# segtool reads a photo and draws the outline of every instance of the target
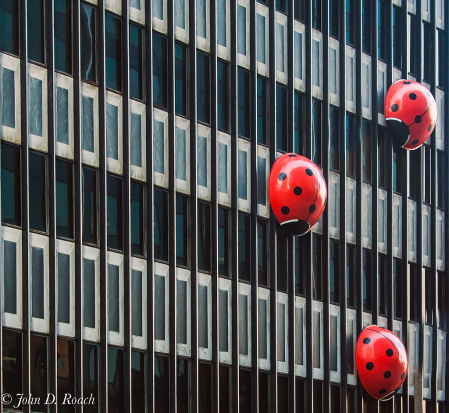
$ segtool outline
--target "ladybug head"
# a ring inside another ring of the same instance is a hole
[[[387,126],[389,133],[391,133],[397,143],[402,147],[407,143],[410,137],[410,132],[409,128],[405,122],[397,118],[387,118]]]
[[[295,236],[301,236],[305,234],[309,231],[310,227],[310,225],[307,221],[303,220],[290,220],[282,223],[281,224],[282,228],[283,228],[291,234]]]

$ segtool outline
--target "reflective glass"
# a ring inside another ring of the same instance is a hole
[[[96,82],[96,9],[93,7],[82,2],[80,9],[80,26],[81,68],[81,78],[92,82]]]
[[[288,120],[287,97],[287,89],[279,84],[277,84],[276,87],[276,142],[277,150],[280,151],[286,152],[288,149],[287,141],[288,137]]]
[[[137,351],[132,351],[131,358],[131,384],[132,406],[132,413],[145,413],[145,396],[146,392],[145,369],[145,354]]]
[[[142,38],[143,36],[142,29],[130,23],[129,28],[129,88],[130,98],[142,100],[143,96],[143,42]]]
[[[339,153],[340,148],[339,129],[339,110],[333,107],[330,107],[330,147],[329,160],[330,168],[338,172],[340,170]]]
[[[2,223],[20,226],[21,224],[21,203],[20,162],[20,147],[9,145],[3,142],[2,141],[1,146],[1,209]]]
[[[170,386],[169,371],[170,361],[169,357],[164,356],[160,355],[155,355],[154,366],[155,376],[154,381],[155,393],[155,413],[165,413],[169,411],[170,399]]]
[[[246,370],[241,368],[239,370],[239,412],[252,412],[251,401],[252,386],[251,381],[252,375],[250,370]]]
[[[354,1],[352,0],[345,0],[346,4],[346,43],[353,45],[354,43],[354,21],[353,23],[354,15]]]
[[[346,114],[346,172],[347,176],[355,177],[355,170],[354,147],[354,116]]]
[[[11,404],[13,406],[19,406],[19,395],[23,394],[22,387],[23,380],[22,375],[22,332],[14,332],[10,330],[4,329],[2,331],[2,372],[0,380],[3,380],[3,392],[12,395]]]
[[[364,53],[371,54],[371,0],[362,0],[362,49]]]
[[[177,399],[177,413],[189,413],[190,410],[189,405],[189,362],[190,361],[178,358],[177,363],[177,379],[178,391],[176,401]]]
[[[70,74],[72,73],[72,23],[71,25],[72,13],[71,6],[72,2],[69,0],[54,0],[54,32],[55,40],[54,38],[55,69]]]
[[[198,268],[200,271],[204,271],[208,272],[211,271],[211,210],[210,205],[202,202],[198,202]]]
[[[362,175],[364,182],[371,183],[372,176],[371,159],[372,155],[371,148],[371,123],[363,120],[362,125]]]
[[[122,89],[122,78],[121,67],[122,63],[121,48],[121,20],[109,13],[105,13],[105,58],[106,80],[106,88],[121,91]]]
[[[288,244],[287,233],[282,229],[277,229],[277,280],[278,282],[277,287],[279,291],[288,292],[288,281],[289,277],[288,270]]]
[[[30,340],[30,394],[37,403],[32,406],[32,412],[48,412],[48,407],[45,403],[48,392],[48,378],[47,374],[48,368],[48,347],[47,338],[43,336],[38,336],[31,333]]]
[[[155,33],[153,36],[153,104],[166,109],[168,105],[168,80],[167,76],[168,70],[167,39]]]
[[[119,250],[123,250],[123,211],[122,188],[122,180],[114,176],[108,174],[107,179],[107,242],[108,248]]]
[[[239,212],[238,215],[238,262],[239,280],[244,281],[251,282],[251,245],[250,241],[251,223],[251,217],[243,213]]]
[[[84,340],[83,345],[83,395],[92,395],[94,399],[94,404],[87,404],[83,405],[83,412],[88,413],[98,413],[99,407],[99,371],[98,373],[99,359],[98,349],[97,345],[89,344]]]
[[[238,132],[239,136],[249,139],[250,137],[250,73],[240,69],[238,71]]]
[[[267,112],[268,104],[267,81],[266,79],[259,77],[257,79],[257,142],[261,144],[267,144],[268,122],[269,117]]]
[[[199,362],[198,365],[198,413],[209,413],[213,411],[212,398],[213,392],[212,385],[213,381],[212,374],[212,365],[208,363]]]
[[[19,15],[18,11],[19,7],[19,2],[16,0],[0,0],[0,50],[9,53],[17,55],[19,54]]]
[[[32,229],[43,232],[47,232],[47,213],[46,208],[47,204],[46,195],[46,156],[30,151],[29,156],[29,205],[33,207],[29,209],[30,230]]]
[[[295,115],[294,124],[294,152],[299,154],[303,154],[303,147],[302,130],[303,126],[302,123],[303,119],[302,104],[302,95],[295,92],[294,101],[295,104],[294,109],[294,117]]]
[[[83,241],[93,244],[97,244],[97,206],[98,208],[97,199],[97,172],[88,168],[83,168]]]
[[[73,239],[73,168],[72,164],[58,159],[56,161],[56,230],[57,236]]]
[[[397,7],[393,7],[393,16],[392,20],[393,24],[393,37],[392,41],[393,53],[393,62],[394,66],[400,69],[402,68],[402,35],[401,30],[402,32],[402,13],[401,8]]]
[[[57,316],[58,322],[69,324],[70,322],[70,296],[71,298],[70,289],[70,256],[66,254],[60,253],[58,250],[57,255]]]
[[[143,256],[144,252],[144,186],[136,182],[132,181],[131,184],[131,253],[138,255]]]
[[[124,366],[124,350],[116,348],[117,347],[108,346],[108,364],[107,368],[108,378],[108,413],[121,413],[125,411],[125,405],[124,382],[125,377]]]
[[[228,276],[228,255],[229,245],[228,230],[229,232],[228,223],[228,210],[220,207],[218,209],[218,268],[220,276]]]
[[[15,103],[16,105],[15,92],[15,72],[4,67],[0,67],[0,74],[2,77],[2,86],[1,97],[3,100],[2,105],[3,105],[2,109],[1,124],[8,127],[12,128],[16,128],[16,110]]]
[[[322,12],[321,1],[323,0],[312,0],[312,26],[314,29],[321,30],[322,20]]]
[[[40,63],[45,64],[45,42],[44,40],[45,36],[44,7],[43,0],[27,0],[27,30],[28,52],[28,59]]]
[[[210,77],[209,56],[204,53],[198,51],[197,54],[197,113],[198,121],[210,124]]]
[[[217,63],[217,128],[222,131],[229,132],[229,104],[228,100],[229,86],[229,65],[219,60]]]
[[[371,289],[372,285],[371,270],[371,253],[363,248],[362,264],[362,268],[363,278],[362,282],[363,290],[363,311],[369,312],[372,310],[371,305],[372,300],[371,299]]]
[[[338,305],[340,301],[339,297],[340,295],[340,280],[339,261],[340,263],[339,256],[339,244],[331,239],[330,244],[330,264],[329,268],[330,278],[330,301]]]
[[[69,93],[68,89],[62,88],[57,86],[56,89],[56,141],[68,145],[69,143]]]
[[[176,261],[177,265],[186,266],[188,265],[188,259],[187,255],[188,251],[187,247],[188,227],[188,198],[178,195],[176,197]]]
[[[58,398],[57,402],[58,408],[58,412],[65,413],[74,413],[76,405],[67,403],[69,399],[71,401],[75,394],[75,342],[58,338],[57,341],[57,386]],[[83,396],[89,398],[91,394],[88,394]]]
[[[155,188],[154,191],[154,258],[157,260],[168,261],[168,252],[169,248],[168,241],[168,192]]]
[[[312,161],[317,164],[321,166],[322,158],[322,117],[321,102],[314,98],[312,101]]]
[[[329,32],[330,36],[334,36],[333,37],[338,39],[339,35],[339,0],[330,0],[329,3]]]
[[[187,47],[177,43],[175,45],[175,111],[177,115],[187,116],[187,55],[188,51]]]
[[[319,235],[313,234],[313,261],[312,270],[313,298],[318,300],[322,300],[322,295],[323,291],[322,290],[323,284],[322,275],[323,277],[322,270],[322,239]]]
[[[378,58],[382,60],[386,60],[386,22],[387,24],[386,15],[386,5],[384,0],[378,0]]]
[[[267,224],[265,220],[258,219],[258,282],[260,286],[264,286],[268,287],[268,262],[267,258],[268,254],[267,245]]]

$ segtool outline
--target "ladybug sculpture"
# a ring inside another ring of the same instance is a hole
[[[421,83],[401,79],[395,82],[389,89],[386,96],[385,111],[387,126],[390,134],[397,144],[406,149],[413,150],[421,146],[429,137],[434,129],[437,117],[437,109],[435,100],[431,93]]]
[[[356,362],[358,374],[363,385],[369,394],[376,399],[387,400],[391,398],[400,388],[404,381],[408,371],[408,360],[406,351],[404,346],[400,339],[390,331],[374,325],[365,328],[359,336],[356,348]]]
[[[293,235],[303,235],[309,231],[314,224],[318,221],[324,210],[327,198],[327,189],[325,180],[319,168],[310,160],[302,156],[291,153],[287,153],[277,159],[272,167],[269,180],[269,194],[271,206],[276,217],[283,228]]]

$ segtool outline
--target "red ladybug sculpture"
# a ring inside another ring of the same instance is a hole
[[[424,86],[417,82],[402,79],[395,82],[389,89],[386,96],[385,111],[387,126],[390,134],[397,144],[406,149],[413,150],[421,146],[430,136],[435,126],[437,117],[437,108],[435,100],[431,93]]]
[[[369,394],[376,399],[387,400],[393,396],[400,388],[404,381],[408,371],[408,360],[406,350],[400,339],[393,332],[374,325],[365,328],[360,335],[357,342],[356,351],[356,362],[358,375],[363,385]]]
[[[269,194],[271,206],[276,217],[283,228],[293,235],[303,235],[309,231],[314,224],[318,221],[324,210],[327,199],[327,189],[325,180],[319,168],[310,160],[302,156],[292,153],[287,153],[277,159],[272,167],[269,180]]]

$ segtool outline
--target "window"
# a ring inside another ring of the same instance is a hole
[[[354,7],[353,0],[345,0],[346,2],[346,43],[353,45],[354,43],[354,22],[353,24],[354,16]]]
[[[97,215],[98,211],[97,194],[97,174],[94,170],[84,167],[83,170],[83,242],[94,244],[97,244]]]
[[[90,344],[83,340],[83,394],[89,395],[92,394],[95,400],[95,401],[99,400],[99,373],[98,369],[99,363],[98,346]],[[93,413],[98,411],[98,406],[96,401],[94,405],[85,405],[82,410],[87,413]]]
[[[155,355],[155,377],[154,381],[155,393],[154,391],[155,399],[155,413],[164,413],[169,411],[170,401],[170,384],[169,380],[170,368],[170,361],[169,357],[159,355]]]
[[[187,116],[187,55],[188,51],[187,47],[179,43],[175,43],[175,111],[177,115],[183,116]]]
[[[44,0],[27,0],[27,30],[28,52],[28,59],[38,63],[45,64],[45,29],[44,6]]]
[[[362,125],[363,140],[362,143],[362,168],[363,180],[368,183],[371,183],[371,127],[371,123],[363,120]]]
[[[218,400],[219,408],[220,413],[230,413],[231,411],[231,367],[220,363],[219,368],[219,402]]]
[[[145,396],[146,392],[145,369],[145,354],[142,352],[132,351],[131,360],[132,369],[131,380],[131,384],[132,406],[133,406],[132,411],[136,413],[145,413]]]
[[[67,0],[54,0],[54,46],[55,70],[57,70],[70,74],[72,73],[72,19],[71,1]]]
[[[210,73],[209,56],[204,53],[198,51],[197,54],[197,113],[198,121],[208,124],[210,124]]]
[[[402,274],[401,269],[402,271],[402,265],[401,261],[397,259],[393,259],[393,277],[394,293],[393,297],[394,303],[394,317],[400,319],[402,316]]]
[[[323,0],[312,0],[312,26],[314,29],[321,30],[322,18],[321,1]]]
[[[259,413],[269,413],[270,405],[270,373],[268,372],[259,371]],[[284,411],[278,409],[279,412]]]
[[[313,380],[313,411],[320,412],[324,411],[323,410],[323,382],[315,380]]]
[[[251,226],[251,217],[239,211],[238,216],[238,266],[239,280],[244,281],[251,282],[251,244],[250,240]]]
[[[277,288],[279,291],[288,292],[288,242],[287,233],[280,227],[277,231],[277,280]]]
[[[410,156],[409,171],[410,181],[418,183],[421,181],[421,170],[422,172],[421,163],[421,151],[410,151]],[[419,193],[420,185],[416,184],[414,185],[410,185],[409,188],[410,194],[410,198],[416,200],[420,197]],[[426,146],[424,146],[425,151]]]
[[[3,369],[2,373],[3,389],[4,392],[12,395],[11,402],[11,406],[19,406],[19,395],[23,394],[22,387],[23,380],[22,371],[22,332],[14,332],[3,328],[2,333],[2,351],[3,363],[2,365]]]
[[[105,13],[105,58],[106,80],[106,88],[121,91],[122,89],[122,78],[121,67],[122,63],[121,48],[121,20],[109,13]]]
[[[435,57],[434,52],[433,31],[432,27],[430,23],[423,22],[423,79],[424,79],[430,82],[432,75],[433,61]]]
[[[355,170],[354,147],[354,116],[347,114],[346,117],[346,170],[347,176],[355,178]]]
[[[220,207],[218,209],[218,270],[220,276],[228,276],[228,259],[229,241],[228,234],[229,230],[228,217],[228,210]]]
[[[182,413],[187,413],[190,411],[189,406],[189,362],[190,361],[178,358],[177,362],[177,380],[178,390],[176,399],[177,401],[177,412]]]
[[[218,59],[217,66],[217,128],[222,131],[229,132],[229,99],[228,95],[229,91],[229,65],[219,60]]]
[[[167,39],[155,33],[153,35],[153,105],[163,108],[168,108],[168,77],[167,79],[168,68]]]
[[[340,386],[336,385],[331,385],[331,392],[330,403],[331,401],[330,408],[330,413],[339,413],[340,411],[340,395],[341,389],[340,391]]]
[[[447,171],[445,167],[445,163],[444,152],[440,151],[437,151],[437,207],[445,211],[446,199],[446,177]]]
[[[276,142],[277,150],[280,151],[287,152],[288,148],[287,140],[288,138],[288,108],[287,97],[288,93],[287,89],[279,84],[277,84],[276,87]]]
[[[329,3],[329,35],[337,39],[339,38],[339,0],[330,0]]]
[[[402,66],[402,22],[402,13],[401,8],[393,6],[393,40],[392,44],[393,50],[393,65],[401,70]]]
[[[108,346],[108,412],[115,413],[123,412],[125,408],[124,379],[125,375],[124,368],[124,350],[112,346]]]
[[[322,144],[322,135],[321,137],[322,125],[321,103],[318,99],[313,99],[312,102],[312,161],[316,164],[321,166],[322,158],[321,148]]]
[[[385,138],[384,129],[380,127],[378,129],[378,184],[379,188],[385,188],[386,186],[385,171]]]
[[[445,288],[446,284],[444,272],[437,272],[438,282],[438,311],[439,327],[445,329],[446,329],[446,311],[447,306],[445,301],[446,297],[446,293]]]
[[[108,174],[107,177],[107,243],[108,247],[117,250],[123,250],[123,209],[122,186],[122,179]]]
[[[143,98],[143,36],[142,29],[130,23],[129,28],[129,83],[130,81],[129,88],[130,98],[142,100]]]
[[[241,69],[238,69],[238,136],[249,139],[250,137],[250,76],[249,72],[245,71]]]
[[[362,51],[365,53],[370,54],[371,52],[371,0],[362,0]]]
[[[371,252],[367,250],[363,249],[362,265],[363,279],[363,311],[367,312],[371,312],[372,308],[371,307],[371,289],[372,285],[371,276]]]
[[[47,411],[47,406],[44,404],[47,397],[48,383],[47,369],[48,347],[47,337],[31,334],[29,343],[30,349],[30,392],[38,403],[33,405],[33,411],[37,412],[39,411],[43,412]]]
[[[155,188],[154,189],[154,256],[155,260],[168,261],[169,247],[168,228],[169,224],[168,209],[168,192]]]
[[[17,55],[19,54],[19,2],[16,0],[2,0],[0,3],[0,50],[9,53]]]
[[[386,59],[386,22],[387,24],[386,15],[386,5],[384,0],[378,0],[378,58],[385,61]]]
[[[303,265],[304,255],[303,249],[304,241],[303,237],[294,237],[295,247],[295,295],[304,295],[304,280],[303,273],[304,269]]]
[[[438,52],[438,75],[437,84],[440,88],[444,89],[445,85],[445,76],[446,64],[445,55],[446,57],[445,50],[445,45],[446,39],[445,32],[441,30],[437,30]]]
[[[424,202],[430,205],[432,192],[431,191],[431,173],[432,169],[431,164],[431,147],[428,145],[423,145],[424,149],[424,178],[423,183],[424,187],[423,190],[424,198]]]
[[[288,13],[288,1],[286,0],[276,0],[276,10],[286,14]]]
[[[402,182],[401,175],[401,166],[400,157],[401,149],[395,144],[393,144],[393,191],[397,193],[401,193],[401,186]]]
[[[347,307],[352,308],[356,308],[356,266],[357,262],[356,261],[355,246],[347,245],[347,251],[346,249],[347,256],[346,260],[347,296]]]
[[[277,396],[278,402],[278,412],[288,412],[289,396],[288,398],[289,390],[289,377],[287,376],[282,375],[278,375],[278,398]]]
[[[58,410],[63,411],[67,408],[67,400],[64,404],[65,394],[75,395],[75,342],[58,338],[57,341],[57,378],[58,406]],[[90,397],[90,392],[89,394],[84,397]]]
[[[19,226],[21,225],[21,207],[20,154],[20,147],[9,145],[3,142],[2,141],[1,146],[1,211],[2,223]]]
[[[430,269],[425,269],[425,323],[429,325],[433,324],[433,296],[434,298],[433,291],[433,271]]]
[[[213,381],[212,376],[212,365],[208,363],[199,362],[198,365],[198,413],[208,413],[213,411],[212,401],[212,397],[213,393],[212,386]]]
[[[388,316],[388,306],[386,298],[387,293],[389,290],[388,285],[387,262],[387,258],[384,254],[379,254],[378,259],[378,297],[379,315]]]
[[[80,33],[81,49],[81,78],[88,81],[96,82],[96,9],[84,3],[81,3],[80,14],[80,27],[81,35]]]
[[[252,412],[251,403],[251,395],[252,391],[251,376],[251,371],[240,368],[239,371],[239,412]]]
[[[257,81],[257,143],[267,145],[268,126],[268,122],[269,118],[268,113],[268,106],[267,79],[258,76]]]
[[[176,195],[176,264],[182,266],[188,266],[188,250],[187,246],[188,234],[188,198],[180,195]]]
[[[268,253],[267,246],[267,222],[260,219],[258,219],[258,282],[259,286],[263,286],[268,287],[268,262],[267,257]]]
[[[409,264],[410,268],[410,273],[409,277],[410,283],[410,297],[419,297],[418,290],[419,292],[419,280],[418,276],[419,274],[418,269],[416,264]],[[419,300],[415,299],[416,300],[409,300],[410,312],[410,321],[418,321],[419,319],[420,308],[419,305]]]
[[[302,95],[296,92],[294,97],[295,101],[294,114],[295,117],[294,122],[295,131],[294,132],[294,152],[299,154],[303,154],[303,149],[302,144],[303,146],[302,133],[303,117],[302,104],[303,102]]]
[[[417,61],[416,57],[417,53],[416,49],[417,47],[417,40],[416,16],[408,14],[409,24],[409,51],[410,49],[409,56],[409,66],[410,64],[409,70],[411,74],[416,74],[417,65]]]
[[[29,157],[29,204],[32,208],[29,208],[29,224],[31,229],[43,232],[47,232],[47,196],[46,173],[46,156],[30,150]]]
[[[330,242],[330,265],[329,269],[330,275],[330,301],[336,304],[340,303],[339,293],[340,291],[340,287],[339,256],[339,244],[331,239]]]
[[[313,299],[322,300],[322,238],[314,233],[313,236],[313,258],[312,273],[313,295]]]
[[[62,237],[72,239],[74,238],[73,227],[73,164],[57,159],[56,162],[56,235]]]
[[[145,223],[144,219],[145,215],[144,206],[144,186],[136,182],[132,181],[131,184],[131,253],[137,255],[144,256],[144,233]]]
[[[210,205],[202,202],[198,202],[198,215],[197,219],[198,225],[198,269],[201,271],[211,272],[211,209]]]
[[[305,5],[307,3],[303,0],[294,0],[294,14],[295,14],[294,18],[299,21],[305,22]]]
[[[330,168],[338,172],[340,170],[339,153],[340,144],[339,131],[339,110],[331,106],[330,109],[330,143],[329,164]]]

